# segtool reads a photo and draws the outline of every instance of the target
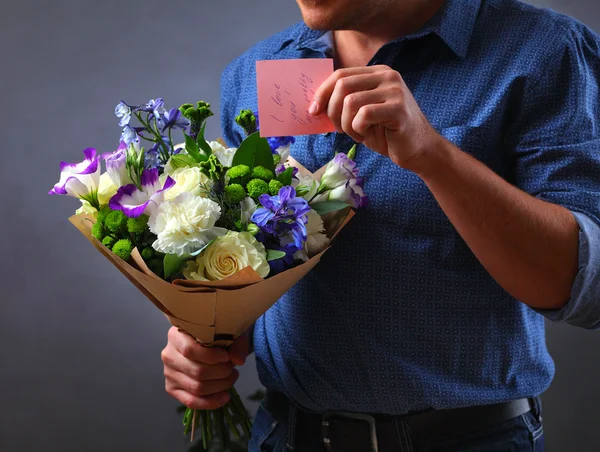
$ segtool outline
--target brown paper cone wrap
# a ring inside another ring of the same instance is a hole
[[[264,280],[251,267],[247,268],[224,280],[207,282],[199,281],[177,280],[172,283],[162,280],[147,267],[136,248],[132,254],[131,263],[127,263],[118,257],[91,235],[94,218],[85,214],[73,215],[69,220],[87,239],[159,309],[167,316],[171,324],[187,332],[203,343],[209,345],[229,345],[232,340],[243,333],[285,293],[317,264],[327,249],[300,265]],[[350,209],[327,215],[325,219],[328,237],[333,239],[352,217],[355,213]],[[292,165],[298,167],[301,173],[310,174],[307,170],[292,159]]]

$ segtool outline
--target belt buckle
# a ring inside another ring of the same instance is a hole
[[[327,450],[333,452],[333,450],[329,436],[329,419],[333,417],[337,417],[358,420],[366,422],[369,426],[371,448],[371,452],[378,452],[378,441],[376,429],[376,422],[374,417],[370,415],[364,414],[344,412],[326,412],[322,417],[322,422],[321,422],[323,441]]]

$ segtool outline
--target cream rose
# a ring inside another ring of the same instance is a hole
[[[162,202],[150,215],[148,223],[150,231],[158,236],[152,246],[156,250],[163,253],[181,255],[193,252],[200,249],[213,239],[227,233],[227,229],[215,227],[215,222],[219,219],[221,212],[220,206],[210,199],[192,195],[187,192],[181,194],[175,199]]]
[[[206,189],[211,180],[206,175],[202,173],[198,167],[181,167],[171,172],[170,177],[175,180],[176,184],[164,193],[164,200],[166,201],[173,200],[182,193],[186,192],[196,196],[204,196]],[[163,186],[166,179],[169,175],[165,172],[159,179],[161,186]]]
[[[98,196],[98,200],[101,207],[108,205],[109,200],[117,193],[118,188],[113,182],[108,173],[105,173],[101,175],[99,179]],[[84,213],[94,215],[97,213],[97,210],[93,207],[87,201],[81,200],[82,205],[76,212],[76,214]]]
[[[209,281],[222,280],[249,266],[253,268],[262,279],[269,274],[270,268],[266,258],[266,251],[264,246],[253,237],[250,233],[229,231],[226,235],[218,238],[210,245],[193,261],[189,261],[183,271],[184,276],[188,279]]]

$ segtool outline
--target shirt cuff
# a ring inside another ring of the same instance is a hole
[[[568,303],[560,309],[552,310],[535,309],[535,311],[555,322],[562,322],[587,329],[596,330],[600,329],[600,225],[589,217],[579,212],[572,212],[580,227],[579,238],[579,269],[571,291],[571,297]]]

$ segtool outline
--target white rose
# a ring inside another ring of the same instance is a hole
[[[117,193],[118,187],[114,183],[107,172],[103,173],[99,179],[98,196],[98,200],[101,207],[108,205],[109,200]],[[98,211],[93,207],[87,201],[81,200],[82,206],[76,211],[76,215],[77,214],[85,213],[93,215]]]
[[[174,170],[172,164],[172,159],[170,158],[164,166],[164,174],[168,175],[172,174]],[[187,155],[187,152],[185,148],[185,144],[184,143],[180,143],[180,144],[175,145],[174,150],[176,151],[180,151],[175,155]]]
[[[230,231],[226,235],[218,238],[210,245],[193,261],[189,261],[183,271],[184,276],[188,279],[207,281],[222,280],[249,266],[253,268],[262,279],[269,274],[270,268],[266,258],[266,251],[264,246],[253,237],[250,233]]]
[[[233,159],[238,148],[226,148],[220,143],[216,141],[212,141],[208,143],[212,150],[214,155],[217,157],[221,164],[225,167],[231,167]]]
[[[187,192],[195,196],[204,196],[210,180],[206,175],[202,173],[198,167],[181,167],[171,172],[170,177],[175,180],[176,184],[164,193],[164,201],[172,200],[182,193]],[[158,178],[162,187],[168,175],[165,173]]]
[[[181,255],[193,252],[201,248],[213,239],[227,233],[226,229],[214,227],[215,223],[220,218],[221,208],[217,203],[209,199],[193,195],[187,192],[181,194],[173,200],[163,202],[151,213],[148,223],[150,231],[157,235],[157,239],[152,245],[155,250],[163,253]]]

